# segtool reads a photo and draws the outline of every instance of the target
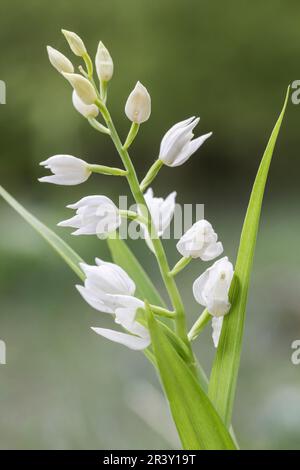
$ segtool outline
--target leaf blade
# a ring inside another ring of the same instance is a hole
[[[78,264],[83,262],[82,258],[64,241],[54,232],[41,222],[27,210],[17,201],[0,185],[0,195],[15,211],[37,231],[52,247],[63,259],[80,278],[80,279],[84,280],[85,276]]]
[[[236,449],[235,445],[230,435],[207,396],[185,363],[172,346],[167,339],[159,323],[154,318],[150,311],[148,325],[150,331],[152,344],[160,376],[175,424],[184,449],[189,450],[195,450],[199,449],[208,450],[232,450]]]
[[[286,109],[289,95],[289,88],[288,88],[282,110],[274,127],[261,161],[253,186],[243,226],[235,269],[235,276],[230,291],[230,297],[232,301],[232,307],[229,315],[225,316],[219,344],[213,365],[209,385],[209,396],[225,423],[227,427],[230,425],[240,360],[248,291],[253,260],[264,192],[272,157],[276,142]]]

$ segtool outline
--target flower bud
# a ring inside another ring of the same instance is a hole
[[[96,56],[95,61],[97,73],[99,80],[106,82],[107,82],[112,78],[113,74],[114,67],[112,59],[109,52],[102,42],[100,40],[98,47]]]
[[[73,90],[72,99],[73,104],[76,110],[82,115],[86,118],[96,118],[98,115],[99,111],[96,105],[93,104],[89,105],[85,104],[78,96],[75,90]]]
[[[149,94],[146,88],[138,81],[134,89],[130,94],[127,100],[125,107],[125,112],[128,118],[133,122],[139,124],[144,122],[148,120],[150,116],[151,112],[151,99]]]
[[[67,155],[55,155],[40,163],[40,165],[50,170],[53,174],[50,176],[46,176],[38,179],[40,182],[44,182],[51,183],[59,185],[77,185],[84,182],[88,179],[91,174],[91,170],[89,169],[89,165],[84,161],[80,159],[73,156]]]
[[[82,40],[76,33],[62,29],[62,32],[66,39],[71,49],[74,54],[81,57],[85,55],[87,52],[86,48]]]
[[[74,69],[73,65],[69,59],[60,52],[50,46],[47,46],[47,51],[49,59],[49,60],[52,65],[58,72],[63,73],[73,73]]]
[[[94,104],[97,98],[95,90],[91,83],[84,77],[79,74],[69,73],[63,73],[63,75],[70,83],[80,99],[87,105]]]

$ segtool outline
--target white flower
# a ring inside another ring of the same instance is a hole
[[[86,48],[82,40],[76,33],[62,29],[62,32],[66,39],[71,49],[74,54],[81,57],[85,55],[87,52]]]
[[[130,334],[117,331],[109,329],[102,328],[92,327],[92,330],[98,334],[110,340],[118,343],[124,345],[133,350],[142,350],[146,348],[150,345],[151,341],[149,331],[137,321],[135,320],[137,308],[120,308],[116,310],[116,317],[115,322],[120,325],[126,330],[130,333]]]
[[[212,131],[193,140],[194,135],[192,131],[201,119],[192,117],[188,119],[178,123],[173,126],[169,130],[164,136],[161,142],[160,148],[159,159],[168,166],[175,167],[181,165],[188,160],[193,153],[212,135]]]
[[[97,310],[103,312],[114,314],[117,308],[126,307],[130,308],[139,307],[143,302],[133,297],[136,287],[134,282],[122,268],[113,263],[106,262],[96,258],[96,266],[91,266],[84,263],[80,265],[86,276],[84,286],[76,286],[78,290],[87,303]]]
[[[43,166],[51,171],[53,175],[40,178],[39,179],[40,182],[45,182],[52,183],[60,185],[77,185],[84,182],[88,179],[92,172],[89,169],[89,165],[84,161],[80,159],[73,156],[67,155],[55,155],[40,163]]]
[[[151,112],[151,99],[149,94],[146,88],[138,81],[134,89],[130,94],[127,100],[125,107],[125,112],[127,116],[132,122],[140,124],[148,120],[150,116]]]
[[[99,80],[107,82],[112,78],[113,74],[114,67],[112,59],[109,52],[102,42],[100,40],[98,47],[95,60],[96,67],[97,73]]]
[[[84,197],[76,203],[67,206],[67,207],[76,210],[76,215],[73,217],[59,223],[58,226],[71,227],[78,229],[72,235],[96,235],[104,237],[108,234],[116,230],[121,225],[121,218],[118,209],[112,201],[105,196],[97,195]]]
[[[218,236],[214,231],[212,225],[207,221],[203,219],[198,221],[181,237],[176,246],[180,254],[184,257],[200,258],[204,261],[209,261],[219,256],[223,251],[223,247],[221,242],[217,242]]]
[[[156,233],[158,237],[162,236],[163,234],[170,224],[174,214],[175,208],[175,204],[176,192],[170,193],[166,198],[166,199],[155,197],[154,196],[152,188],[149,188],[144,195],[145,200],[151,215]],[[145,226],[142,226],[144,233],[145,239],[150,249],[153,251],[153,247],[152,243],[151,238],[147,229]],[[139,207],[138,211],[141,215],[141,210]]]
[[[86,105],[78,96],[75,90],[73,90],[72,97],[72,101],[74,106],[77,111],[85,117],[88,118],[95,118],[98,116],[99,110],[95,104]]]
[[[58,72],[63,73],[73,73],[74,69],[73,65],[69,59],[60,52],[50,46],[47,46],[47,51],[49,59],[49,60],[52,65]]]
[[[218,346],[219,340],[221,333],[223,322],[223,316],[219,317],[213,317],[212,320],[212,337],[215,348],[219,347]]]
[[[142,350],[149,346],[150,342],[150,336],[148,330],[136,320],[136,314],[139,309],[144,307],[144,303],[140,300],[133,296],[135,292],[136,287],[133,281],[123,269],[115,264],[96,259],[96,266],[92,266],[82,263],[80,266],[86,276],[84,286],[78,285],[76,287],[86,302],[92,307],[99,311],[115,315],[115,322],[123,327],[129,333],[124,333],[109,329],[100,328],[96,327],[92,328],[96,333],[106,338],[124,345],[135,350]]]
[[[230,287],[234,272],[232,264],[229,262],[227,257],[224,257],[217,261],[201,275],[195,281],[193,285],[193,293],[195,298],[198,303],[206,307],[209,313],[214,316],[222,316],[228,313],[231,306],[228,296]]]
[[[73,88],[76,92],[78,96],[86,105],[90,105],[94,104],[97,98],[96,92],[89,80],[79,74],[71,73],[63,73],[63,75],[69,82]]]

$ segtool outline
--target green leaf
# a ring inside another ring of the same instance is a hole
[[[114,262],[123,268],[134,281],[137,287],[137,296],[143,299],[147,299],[148,302],[159,306],[165,306],[165,304],[157,290],[137,259],[124,241],[119,238],[107,240],[110,251]]]
[[[199,449],[204,450],[232,450],[236,448],[230,435],[210,401],[208,397],[195,378],[186,364],[171,345],[159,323],[155,319],[150,310],[148,309],[149,316],[148,325],[150,331],[152,344],[157,364],[164,390],[169,402],[170,408],[183,448],[187,450],[195,450]]]
[[[71,248],[56,234],[41,222],[29,212],[19,203],[0,185],[0,194],[9,205],[17,212],[46,240],[63,259],[80,278],[80,279],[84,280],[85,276],[80,268],[79,263],[83,262],[79,255]]]
[[[241,353],[248,290],[258,229],[263,197],[269,169],[275,145],[287,105],[289,94],[289,88],[288,88],[283,108],[273,130],[262,159],[253,187],[242,231],[235,269],[235,277],[230,290],[230,298],[232,302],[232,307],[229,314],[224,317],[223,327],[217,351],[212,370],[209,386],[209,396],[227,426],[230,425]]]

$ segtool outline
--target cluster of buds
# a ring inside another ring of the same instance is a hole
[[[130,172],[128,149],[138,133],[139,126],[150,118],[151,110],[151,98],[146,88],[139,81],[129,95],[125,105],[125,114],[132,123],[130,130],[124,145],[120,140],[113,125],[106,105],[108,85],[113,76],[114,64],[110,54],[102,42],[99,42],[95,59],[95,68],[100,85],[98,90],[93,77],[94,65],[81,38],[73,32],[62,30],[72,52],[83,60],[86,68],[79,66],[79,73],[75,73],[73,64],[64,54],[49,46],[47,48],[49,59],[54,67],[73,87],[72,101],[75,108],[96,130],[111,136],[122,159],[125,169],[107,167],[102,165],[90,164],[79,158],[68,155],[54,155],[40,164],[50,170],[53,175],[41,177],[40,181],[63,185],[75,185],[83,183],[94,173],[128,177],[128,181],[135,185],[134,195],[139,194],[138,199],[144,201],[146,210],[138,203],[137,213],[119,210],[112,200],[103,195],[88,196],[67,207],[76,211],[74,216],[59,223],[59,226],[75,228],[74,235],[96,235],[103,238],[119,229],[122,217],[132,216],[140,226],[149,247],[160,262],[154,237],[161,237],[169,226],[174,215],[176,192],[172,192],[165,198],[155,197],[152,189],[148,187],[154,179],[162,166],[176,167],[186,162],[213,133],[209,132],[194,139],[194,130],[199,122],[200,118],[191,117],[175,124],[167,131],[161,141],[158,157],[140,184]],[[90,266],[82,263],[81,268],[85,275],[84,286],[77,286],[78,290],[87,303],[95,309],[113,315],[116,323],[125,329],[126,333],[114,330],[99,328],[92,328],[95,332],[111,340],[125,345],[134,350],[146,349],[150,344],[150,337],[144,315],[145,308],[144,301],[134,296],[136,288],[133,281],[121,267],[96,259],[96,266]],[[193,292],[196,301],[212,315],[213,336],[214,344],[217,345],[222,325],[223,316],[230,311],[229,291],[234,272],[232,265],[225,256],[217,261],[194,281]],[[173,269],[164,274],[172,278],[193,259],[200,259],[205,262],[213,260],[222,254],[223,246],[211,224],[205,220],[199,220],[178,240],[177,249],[182,257]],[[99,116],[103,118],[104,122],[98,120]],[[150,217],[150,224],[145,215]],[[155,314],[155,306],[151,306]]]

